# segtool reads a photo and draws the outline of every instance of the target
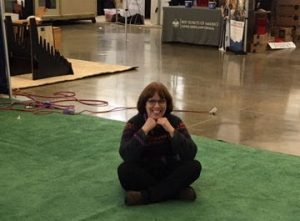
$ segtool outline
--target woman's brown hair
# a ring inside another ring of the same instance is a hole
[[[165,85],[159,82],[152,82],[144,88],[139,97],[137,104],[137,108],[139,113],[142,114],[146,113],[146,103],[148,100],[148,99],[152,97],[157,93],[161,99],[165,99],[166,101],[166,114],[168,114],[172,112],[173,110],[173,104],[172,97],[169,92]]]

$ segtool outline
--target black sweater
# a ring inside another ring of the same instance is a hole
[[[170,123],[175,129],[174,135],[175,136],[171,137],[168,132],[164,130],[162,126],[158,125],[153,129],[146,135],[142,129],[141,129],[145,122],[147,118],[141,114],[137,114],[128,121],[124,129],[119,150],[120,154],[124,161],[143,162],[149,162],[159,160],[161,160],[167,163],[170,160],[180,160],[184,161],[193,160],[195,156],[197,151],[197,147],[193,141],[181,119],[174,115],[170,114],[166,116]]]

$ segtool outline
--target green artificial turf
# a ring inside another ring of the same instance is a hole
[[[128,207],[124,205],[124,194],[118,182],[116,170],[121,161],[118,152],[120,137],[125,123],[88,116],[78,115],[74,116],[57,114],[43,115],[35,115],[31,113],[0,111],[0,221],[10,220],[15,221],[56,220],[60,221],[75,220],[131,221],[136,220],[167,221],[218,220],[267,221],[265,220],[280,221],[299,220],[300,214],[300,157],[259,150],[253,148],[216,141],[200,137],[193,137],[198,146],[197,158],[202,162],[203,170],[200,178],[193,185],[199,196],[195,202],[170,201],[156,204],[134,207]]]

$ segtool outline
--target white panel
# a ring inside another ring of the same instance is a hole
[[[80,14],[78,15],[85,14],[92,14],[96,15],[97,7],[97,0],[62,0],[60,1],[61,7],[61,14],[64,15],[71,15]]]
[[[162,0],[152,0],[151,3],[151,9],[150,22],[154,25],[160,24],[159,23],[159,2]]]
[[[132,16],[136,14],[141,14],[139,15],[145,16],[145,0],[124,0],[123,3],[123,7],[125,10],[127,5],[128,11],[128,16]]]

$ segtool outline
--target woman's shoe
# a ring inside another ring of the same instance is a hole
[[[180,200],[189,201],[194,201],[196,198],[196,193],[193,188],[189,186],[190,187],[183,188],[183,189],[179,191],[178,195],[178,199]]]
[[[144,204],[143,199],[141,192],[137,191],[128,191],[125,198],[125,204],[129,206],[140,205]]]

